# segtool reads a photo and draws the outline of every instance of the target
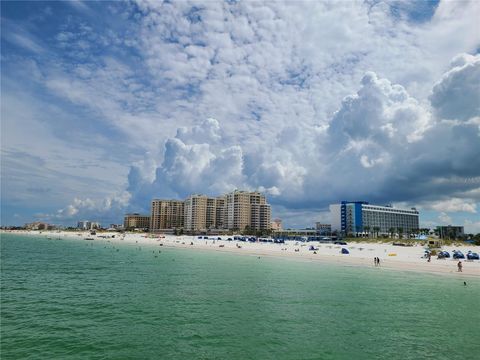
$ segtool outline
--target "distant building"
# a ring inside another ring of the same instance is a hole
[[[132,213],[130,214],[126,214],[124,218],[124,223],[123,227],[126,229],[139,229],[148,230],[150,226],[150,216],[146,215],[141,215],[138,213]]]
[[[170,200],[154,199],[151,204],[150,231],[158,231],[175,229],[179,229],[184,227],[184,202],[180,200]]]
[[[329,235],[332,233],[332,229],[330,224],[324,224],[320,222],[316,222],[316,226],[315,228],[318,234],[323,235]]]
[[[279,231],[283,229],[282,220],[277,218],[278,219],[274,219],[271,224],[271,229],[274,231]]]
[[[99,229],[101,226],[99,222],[95,222],[84,220],[86,221],[79,221],[77,224],[77,228],[81,230],[88,230]]]
[[[339,204],[334,204],[330,205],[330,210],[332,230],[341,232],[345,234],[360,234],[366,232],[373,232],[377,231],[378,233],[387,234],[391,232],[397,233],[401,232],[407,234],[419,228],[419,212],[414,208],[409,210],[405,209],[400,209],[389,206],[372,205],[367,202],[361,201],[351,202],[347,201],[343,201]]]
[[[33,223],[28,223],[24,225],[25,229],[30,230],[51,230],[55,228],[55,226],[44,222],[31,222]]]
[[[455,226],[450,225],[446,226],[437,226],[436,228],[439,238],[444,239],[456,239],[464,237],[464,227],[462,226]]]

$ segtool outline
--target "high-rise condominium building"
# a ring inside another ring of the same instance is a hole
[[[133,213],[131,214],[126,214],[124,218],[124,228],[127,229],[149,229],[150,225],[150,216],[146,215],[141,215],[137,213]]]
[[[391,232],[399,232],[408,233],[419,228],[419,213],[415,208],[409,209],[400,209],[387,206],[372,205],[367,202],[361,201],[353,202],[343,201],[339,204],[334,204],[330,205],[330,212],[333,231],[340,231],[346,234],[362,233],[366,231],[387,234]]]
[[[249,192],[236,190],[225,195],[225,201],[226,223],[223,227],[234,230],[243,230],[248,227],[253,230],[266,230],[271,228],[271,212],[270,205],[266,204],[266,199],[264,195],[258,192]]]
[[[210,229],[237,230],[243,230],[248,227],[253,230],[266,230],[271,228],[271,210],[270,205],[266,203],[266,199],[264,195],[258,192],[235,191],[222,196],[212,197],[197,194],[189,196],[185,201],[173,200],[153,200],[152,204],[150,220],[150,231],[156,231],[177,228],[184,228],[184,230],[190,232],[205,231]]]
[[[216,199],[205,195],[191,195],[185,200],[184,211],[184,227],[186,231],[203,231],[215,228],[216,222]]]
[[[150,231],[158,231],[168,229],[183,228],[184,224],[184,202],[179,200],[168,200],[154,199],[151,204]]]
[[[215,207],[215,227],[219,229],[223,229],[226,228],[227,221],[226,218],[227,213],[226,210],[226,197],[224,196],[218,196],[217,198],[216,196]]]

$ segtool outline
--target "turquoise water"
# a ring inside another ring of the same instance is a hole
[[[478,359],[480,352],[480,280],[470,278],[466,288],[460,278],[398,272],[372,268],[341,267],[323,264],[185,250],[110,244],[104,241],[54,240],[14,235],[1,235],[1,359]]]

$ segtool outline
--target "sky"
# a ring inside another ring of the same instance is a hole
[[[122,222],[124,212],[148,213],[151,198],[183,198],[193,193],[217,195],[237,189],[264,191],[272,207],[272,215],[293,228],[312,226],[315,221],[329,222],[328,205],[343,200],[360,200],[420,210],[421,227],[452,224],[465,226],[466,232],[480,233],[480,22],[480,1],[290,1],[286,2],[208,1],[138,1],[120,2],[1,1],[1,224],[20,225],[37,219],[68,226],[86,218],[106,224]]]

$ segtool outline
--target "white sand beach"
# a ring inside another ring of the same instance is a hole
[[[390,244],[370,243],[350,243],[344,246],[314,242],[305,243],[293,241],[288,241],[284,244],[264,243],[257,242],[227,241],[234,236],[210,236],[208,240],[197,236],[180,236],[139,233],[126,233],[126,234],[103,232],[92,235],[88,232],[44,231],[10,231],[17,234],[41,236],[54,240],[68,238],[84,241],[89,237],[95,241],[108,241],[112,243],[134,244],[140,246],[162,246],[166,248],[181,248],[191,251],[206,251],[229,252],[243,255],[272,257],[316,262],[333,263],[348,266],[363,266],[374,267],[374,257],[378,257],[380,261],[379,269],[385,269],[420,272],[436,274],[449,274],[464,277],[480,277],[480,261],[462,259],[463,270],[460,274],[457,270],[458,260],[450,259],[439,259],[432,255],[430,263],[423,257],[425,248],[420,244],[410,247],[394,246]],[[480,254],[480,246],[470,245],[466,246],[445,246],[441,248],[452,254],[452,250],[459,250],[465,254],[470,250]],[[341,253],[341,248],[347,248],[350,253],[346,255]],[[312,245],[317,249],[316,254],[308,248]]]

